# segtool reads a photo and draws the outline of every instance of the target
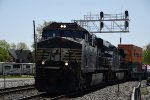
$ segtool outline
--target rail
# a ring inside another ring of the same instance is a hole
[[[131,100],[141,100],[141,91],[140,93],[141,82],[139,82],[138,86],[133,88],[133,91],[131,96]]]
[[[23,97],[16,99],[19,100],[26,100],[35,99],[36,100],[37,97],[41,97],[43,95],[47,93],[44,92],[34,95]]]
[[[0,89],[0,95],[5,94],[12,93],[16,92],[21,91],[32,89],[35,89],[34,85],[27,85],[25,86],[21,86],[8,88],[2,89]]]

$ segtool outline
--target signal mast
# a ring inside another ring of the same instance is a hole
[[[84,15],[84,19],[82,20],[73,20],[73,22],[77,23],[77,24],[86,29],[91,33],[120,33],[120,45],[121,43],[121,33],[125,33],[129,32],[129,15],[127,9],[124,13],[118,14],[106,14],[103,12],[102,11],[98,14],[93,14],[92,16],[91,12],[89,15]]]

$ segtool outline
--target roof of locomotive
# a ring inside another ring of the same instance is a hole
[[[42,37],[45,39],[49,37],[60,37],[58,36],[63,37],[70,37],[79,38],[83,38],[81,39],[85,38],[85,34],[93,35],[93,34],[89,32],[85,29],[80,26],[76,23],[66,23],[58,22],[60,23],[56,22],[54,22],[52,23],[47,26],[43,28]]]
[[[106,49],[109,50],[113,50],[117,49],[116,46],[115,46],[109,42],[104,40],[101,38],[96,38],[97,44],[97,46],[101,48],[105,48],[106,51]]]
[[[43,28],[43,32],[45,30],[75,30],[89,32],[87,30],[81,27],[76,23],[66,23],[58,22],[54,22],[52,23],[47,26]]]

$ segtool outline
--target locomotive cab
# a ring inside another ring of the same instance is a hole
[[[85,34],[89,34],[85,30],[77,26],[77,24],[75,24],[69,23],[71,24],[63,23],[54,23],[44,28],[43,31],[42,40],[37,43],[37,56],[36,71],[36,75],[35,79],[36,79],[35,84],[38,90],[41,91],[46,91],[49,93],[63,93],[69,91],[74,90],[77,86],[79,82],[82,59],[82,43],[87,35],[85,37]],[[75,31],[74,27],[78,28]]]

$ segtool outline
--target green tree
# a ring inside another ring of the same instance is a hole
[[[10,47],[9,43],[8,43],[4,40],[0,40],[0,62],[4,62],[9,61],[11,57],[10,56],[8,51]]]
[[[0,40],[0,48],[2,48],[6,50],[10,49],[10,47],[9,43],[8,43],[4,40]]]
[[[150,64],[150,44],[148,44],[144,50],[143,52],[142,59],[143,57],[143,62],[146,64]]]
[[[0,62],[5,62],[10,61],[10,57],[11,58],[8,51],[4,49],[0,48]]]
[[[15,43],[11,43],[10,45],[10,49],[16,49],[16,44]]]
[[[22,42],[19,42],[17,45],[17,50],[19,50],[23,49],[24,50],[28,50],[29,49],[26,43]]]

